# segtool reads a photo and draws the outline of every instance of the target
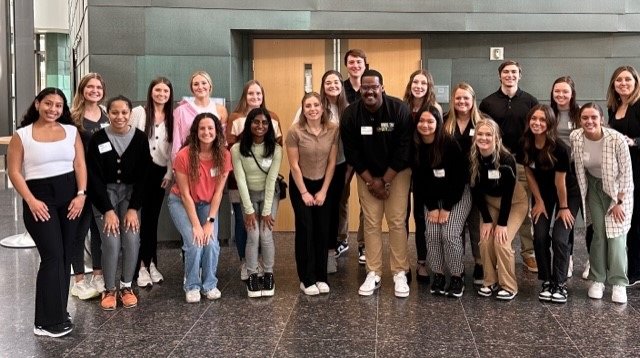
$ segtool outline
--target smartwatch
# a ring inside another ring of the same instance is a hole
[[[214,223],[215,222],[215,218],[213,217],[208,216],[206,220],[210,223]]]

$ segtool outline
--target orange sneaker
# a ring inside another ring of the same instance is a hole
[[[102,294],[100,305],[103,310],[111,311],[116,309],[116,294],[115,290],[111,291],[107,290],[105,290]]]
[[[136,306],[138,301],[136,296],[131,287],[125,287],[120,290],[120,297],[124,308],[131,308]]]

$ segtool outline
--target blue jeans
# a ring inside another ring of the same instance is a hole
[[[172,193],[168,196],[168,208],[176,229],[180,232],[183,242],[182,248],[184,252],[185,278],[184,288],[185,292],[193,290],[198,290],[206,292],[216,288],[218,280],[216,276],[216,273],[220,250],[218,236],[218,219],[214,224],[213,238],[207,245],[200,247],[194,243],[193,234],[193,228],[180,197]],[[210,202],[195,202],[197,216],[202,225],[205,221],[209,214],[210,206]]]

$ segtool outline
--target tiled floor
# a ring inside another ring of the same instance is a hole
[[[587,283],[579,277],[586,255],[583,238],[579,237],[576,247],[576,276],[569,280],[570,300],[566,305],[542,304],[537,300],[538,282],[534,275],[523,271],[521,263],[517,264],[520,292],[514,301],[505,303],[477,296],[468,278],[464,298],[454,299],[431,296],[424,285],[412,281],[410,298],[404,299],[394,298],[391,274],[386,271],[380,291],[371,297],[358,297],[357,289],[365,275],[364,267],[358,265],[353,248],[339,261],[339,273],[330,276],[331,294],[308,298],[300,293],[296,276],[292,235],[283,233],[276,236],[277,252],[275,273],[277,294],[271,299],[247,299],[244,285],[239,279],[238,263],[234,247],[223,247],[218,273],[222,299],[186,305],[181,287],[182,271],[178,245],[163,245],[159,253],[160,268],[166,279],[165,283],[140,291],[140,306],[127,310],[119,308],[114,312],[104,312],[99,309],[97,300],[86,302],[70,299],[68,307],[76,325],[73,333],[61,339],[35,337],[32,332],[35,283],[38,255],[35,249],[0,249],[0,357],[83,357],[94,356],[127,357],[239,356],[258,357],[425,357],[436,356],[459,357],[624,357],[640,357],[640,288],[629,288],[629,305],[618,305],[610,302],[610,289],[602,301],[591,300],[586,296]],[[14,221],[14,191],[0,189],[0,237],[24,231],[21,221]],[[467,271],[472,269],[471,257],[467,256]],[[411,242],[412,261],[415,262],[414,246]]]

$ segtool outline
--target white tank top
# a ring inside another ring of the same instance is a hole
[[[74,171],[73,162],[75,158],[75,144],[77,132],[77,128],[72,125],[61,124],[64,130],[66,135],[64,139],[52,142],[39,142],[33,139],[33,126],[29,125],[21,128],[16,131],[22,141],[23,151],[24,152],[23,165],[25,180],[37,179],[53,177]]]

